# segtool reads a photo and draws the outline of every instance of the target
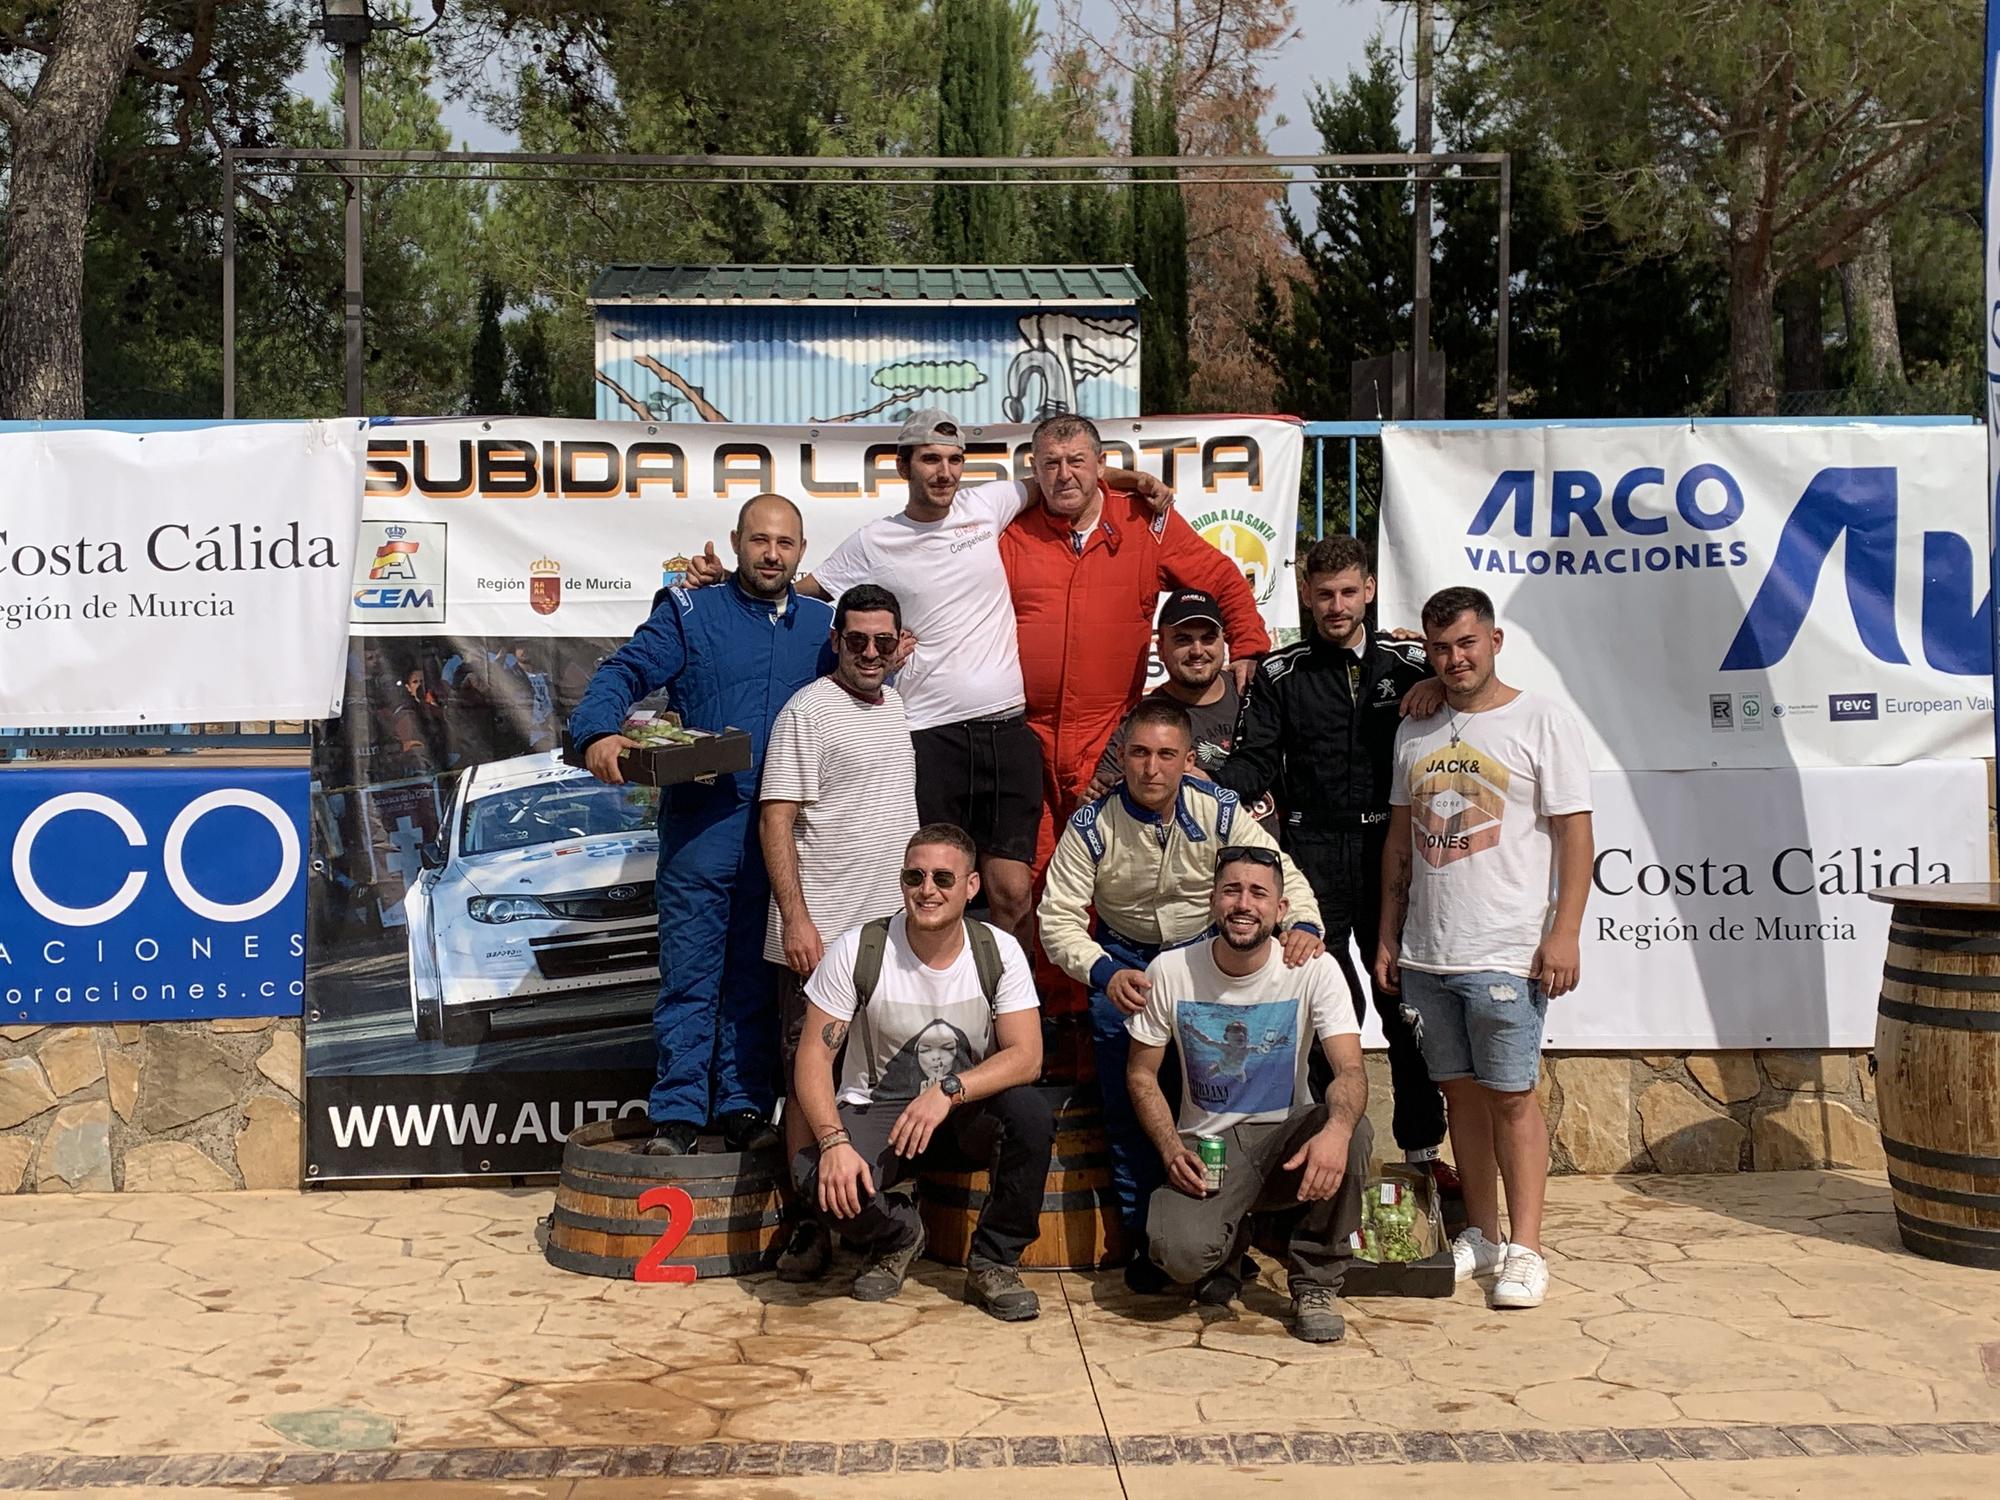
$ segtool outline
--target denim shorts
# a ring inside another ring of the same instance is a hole
[[[1432,1079],[1439,1082],[1471,1078],[1498,1092],[1526,1092],[1535,1088],[1548,999],[1538,983],[1517,975],[1495,971],[1437,974],[1404,968],[1400,970],[1403,1004],[1415,1013],[1420,1049]]]

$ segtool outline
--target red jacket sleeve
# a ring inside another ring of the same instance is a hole
[[[1215,595],[1224,616],[1224,628],[1232,659],[1238,660],[1267,653],[1273,648],[1246,577],[1225,557],[1204,540],[1177,511],[1170,512],[1159,545],[1160,568],[1165,588],[1198,588]]]

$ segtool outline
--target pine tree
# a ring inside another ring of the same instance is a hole
[[[1141,405],[1146,413],[1164,414],[1187,410],[1190,370],[1188,351],[1188,264],[1186,211],[1179,186],[1134,186],[1129,192],[1132,263],[1148,294],[1141,305]],[[1132,95],[1130,137],[1133,156],[1176,156],[1180,152],[1175,94],[1178,69],[1172,66],[1157,80],[1144,70],[1135,77]],[[1176,169],[1136,170],[1137,179],[1176,184]]]
[[[942,156],[1010,156],[1016,153],[1015,88],[1020,69],[1019,30],[1009,0],[940,0],[937,9],[940,64],[937,151]],[[1015,258],[1018,220],[1014,189],[998,185],[940,187],[932,193],[932,251],[939,261],[966,264],[999,263]]]
[[[506,303],[505,293],[489,279],[482,281],[478,299],[479,325],[471,348],[468,395],[468,412],[472,415],[492,415],[504,413],[509,360],[507,342],[500,318]]]

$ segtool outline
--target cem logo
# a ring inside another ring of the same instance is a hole
[[[1862,646],[1877,660],[1894,665],[1912,664],[1897,624],[1897,579],[1900,546],[1898,470],[1892,465],[1822,468],[1805,486],[1787,517],[1766,572],[1719,666],[1722,671],[1760,671],[1784,660],[1804,627],[1830,557],[1839,550],[1847,605]],[[1666,489],[1669,477],[1661,467],[1634,467],[1609,485],[1591,470],[1556,470],[1549,474],[1547,536],[1610,537],[1603,510],[1608,488],[1610,525],[1627,537],[1665,537],[1678,521],[1684,533],[1698,536],[1734,528],[1746,508],[1744,486],[1719,463],[1692,465],[1672,487],[1673,515],[1640,513],[1633,506],[1643,489]],[[1930,669],[1956,675],[1988,676],[1992,668],[1992,596],[1975,593],[1983,563],[1966,537],[1954,531],[1926,530],[1913,540],[1921,547],[1921,653]],[[1499,474],[1468,526],[1468,535],[1487,535],[1511,510],[1512,530],[1523,538],[1535,536],[1536,470],[1509,470]]]
[[[361,546],[357,550],[357,576],[352,595],[350,623],[393,622],[441,622],[445,620],[446,542],[447,522],[364,521]]]
[[[1876,693],[1847,693],[1831,695],[1828,700],[1828,717],[1831,722],[1873,721],[1879,719],[1879,699]]]

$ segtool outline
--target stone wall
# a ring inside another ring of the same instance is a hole
[[[294,1189],[301,1183],[301,1035],[298,1017],[80,1026],[0,1026],[0,1192],[197,1191],[243,1188]]]
[[[1764,1050],[1670,1054],[1546,1053],[1539,1093],[1549,1120],[1554,1171],[1587,1173],[1654,1172],[1673,1174],[1844,1166],[1879,1169],[1885,1164],[1876,1125],[1874,1086],[1867,1052]],[[1369,1054],[1370,1110],[1378,1140],[1388,1147],[1391,1093],[1385,1056]]]

